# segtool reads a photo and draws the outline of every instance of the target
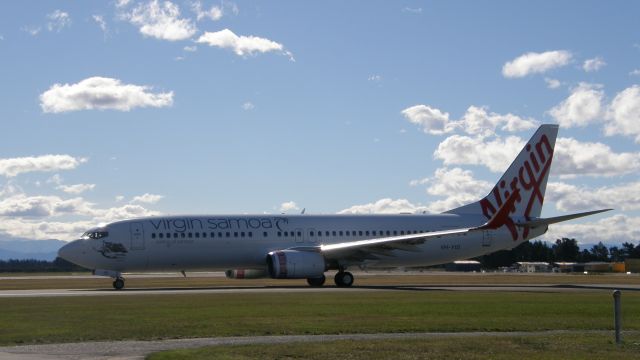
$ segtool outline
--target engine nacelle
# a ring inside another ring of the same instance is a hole
[[[268,277],[266,269],[233,269],[225,271],[225,276],[230,279],[251,279],[264,278]]]
[[[327,269],[327,264],[322,254],[318,252],[290,250],[281,250],[270,252],[267,256],[267,263],[269,271],[269,275],[273,278],[290,279],[313,278],[321,277]]]

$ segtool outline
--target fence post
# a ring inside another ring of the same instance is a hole
[[[615,336],[616,344],[620,344],[622,340],[621,337],[621,290],[613,290],[614,306],[614,320]]]

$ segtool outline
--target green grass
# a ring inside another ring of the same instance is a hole
[[[425,339],[358,341],[336,341],[324,343],[296,343],[269,345],[220,346],[195,349],[170,351],[151,354],[147,360],[162,360],[185,359],[190,360],[213,359],[341,359],[349,360],[402,359],[512,359],[516,358],[533,359],[637,359],[640,352],[640,335],[629,336],[622,345],[616,345],[610,337],[597,334],[563,334],[554,336],[486,337],[452,337]]]
[[[99,340],[146,339],[228,336],[306,334],[374,333],[393,332],[528,331],[558,329],[592,330],[612,328],[612,299],[610,291],[569,293],[540,293],[413,291],[364,292],[353,288],[353,292],[327,293],[210,294],[26,298],[0,298],[0,344],[50,343]],[[640,293],[626,292],[623,296],[623,325],[626,330],[640,330]]]

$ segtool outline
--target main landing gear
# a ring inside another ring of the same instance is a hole
[[[335,275],[334,279],[336,286],[341,287],[351,287],[354,282],[354,276],[349,272],[343,271],[341,270]]]
[[[312,287],[319,287],[323,286],[326,280],[326,278],[323,274],[321,277],[309,278],[307,278],[307,283]]]
[[[113,282],[113,286],[115,290],[120,290],[124,288],[125,284],[124,278],[118,277]]]

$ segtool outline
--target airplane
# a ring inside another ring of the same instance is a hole
[[[511,249],[546,232],[549,225],[611,210],[606,209],[547,218],[540,217],[558,130],[558,125],[541,125],[489,193],[478,201],[438,214],[310,215],[218,215],[196,216],[156,216],[120,221],[86,231],[80,238],[65,245],[58,252],[59,257],[92,270],[94,275],[111,277],[116,291],[125,287],[124,272],[141,271],[200,271],[224,271],[228,278],[245,278],[306,279],[310,286],[323,286],[326,280],[325,272],[337,269],[333,282],[339,287],[350,287],[355,281],[348,268],[378,268],[431,266],[471,258],[506,249]]]

